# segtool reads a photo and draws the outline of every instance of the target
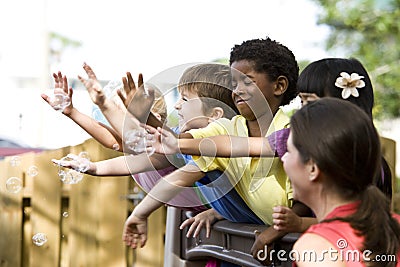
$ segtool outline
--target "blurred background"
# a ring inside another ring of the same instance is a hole
[[[0,81],[0,112],[1,120],[0,137],[22,143],[26,146],[49,149],[78,144],[90,137],[71,121],[49,107],[40,97],[40,93],[50,93],[53,83],[51,74],[60,70],[67,76],[74,90],[73,104],[83,112],[93,116],[93,107],[87,93],[77,79],[77,75],[84,75],[82,64],[86,62],[91,65],[102,82],[119,79],[129,70],[135,78],[139,72],[143,72],[145,80],[150,80],[169,68],[193,62],[226,62],[232,46],[248,39],[270,37],[289,47],[294,53],[302,68],[310,61],[332,56],[356,57],[365,65],[372,78],[376,94],[375,120],[381,134],[397,141],[398,152],[400,140],[400,33],[400,2],[396,0],[366,0],[344,1],[306,0],[280,0],[270,1],[256,0],[242,1],[212,0],[198,1],[159,0],[139,1],[117,0],[112,1],[72,0],[68,1],[54,0],[8,0],[0,2]]]

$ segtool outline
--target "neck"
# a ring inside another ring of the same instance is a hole
[[[322,221],[325,217],[337,207],[343,205],[353,202],[352,200],[345,200],[339,197],[338,195],[326,192],[321,192],[316,198],[308,201],[306,201],[310,203],[305,205],[307,205],[312,209],[316,216],[318,221]]]
[[[263,137],[266,135],[274,116],[276,112],[276,110],[271,116],[270,112],[267,112],[261,115],[255,119],[253,120],[249,120],[247,121],[247,125],[250,137]]]

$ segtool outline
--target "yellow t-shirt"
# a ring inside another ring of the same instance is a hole
[[[192,156],[196,163],[203,172],[218,170],[225,172],[239,194],[243,199],[251,210],[266,224],[272,225],[272,208],[278,205],[291,206],[292,194],[292,190],[290,182],[283,168],[282,162],[279,158],[265,157],[247,157],[229,158]],[[230,135],[248,137],[248,131],[245,118],[239,114],[230,120],[223,118],[211,123],[206,128],[190,130],[189,133],[195,138],[203,138],[218,135]],[[273,132],[289,126],[289,118],[279,109],[273,119],[266,136]]]

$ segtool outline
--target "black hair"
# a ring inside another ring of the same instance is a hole
[[[297,94],[296,85],[298,77],[299,69],[297,62],[293,53],[285,46],[267,37],[266,39],[258,39],[248,40],[239,45],[235,45],[231,50],[229,63],[231,66],[234,61],[247,60],[253,63],[255,71],[267,74],[267,75],[271,81],[275,81],[280,76],[285,76],[289,82],[288,87],[283,96],[281,104],[282,105],[288,104]]]

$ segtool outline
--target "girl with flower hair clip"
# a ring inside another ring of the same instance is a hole
[[[354,104],[361,108],[373,120],[372,110],[374,105],[374,96],[373,87],[369,76],[365,68],[360,61],[354,58],[325,58],[309,64],[302,72],[299,77],[297,85],[298,91],[305,101],[310,100],[310,94],[314,94],[312,98],[329,96],[330,97],[341,98]],[[374,181],[378,188],[391,200],[392,198],[392,175],[390,169],[386,161],[382,156],[381,168],[381,172],[375,177]]]

